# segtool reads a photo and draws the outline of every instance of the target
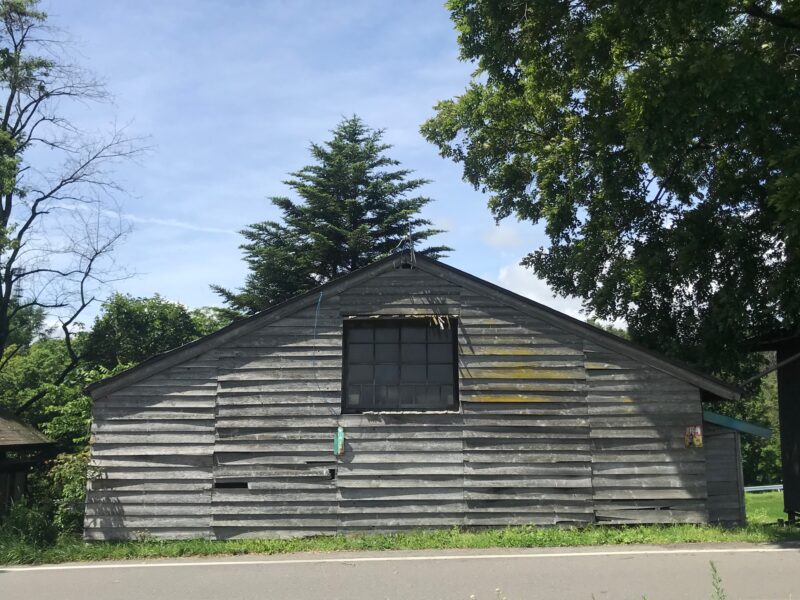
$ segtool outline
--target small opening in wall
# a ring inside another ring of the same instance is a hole
[[[328,468],[329,477],[331,480],[335,480],[337,475],[337,469],[335,468],[330,468],[329,470]]]
[[[247,482],[241,481],[219,481],[214,483],[214,487],[217,489],[247,489],[248,487]]]

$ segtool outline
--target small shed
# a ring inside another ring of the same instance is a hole
[[[7,513],[13,503],[19,500],[25,493],[28,473],[33,466],[42,462],[53,444],[46,436],[23,422],[7,411],[0,410],[0,517]]]
[[[741,445],[740,434],[766,438],[772,437],[771,429],[708,411],[704,411],[704,443],[706,447],[707,463],[707,481],[709,516],[711,522],[732,525],[744,524],[746,520]]]
[[[123,539],[143,533],[162,538],[199,537],[211,538],[270,537],[459,526],[473,528],[528,524],[547,525],[607,523],[741,522],[742,483],[721,487],[715,482],[740,464],[737,435],[723,435],[731,428],[705,420],[700,400],[725,402],[739,398],[736,388],[578,320],[443,263],[406,253],[389,257],[87,388],[93,398],[92,471],[87,497],[85,535],[89,539]]]

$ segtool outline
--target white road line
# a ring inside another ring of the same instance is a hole
[[[641,550],[578,552],[502,554],[468,555],[443,555],[352,557],[343,556],[334,558],[304,559],[240,560],[219,561],[171,562],[148,562],[77,564],[7,567],[0,566],[0,572],[24,572],[74,570],[191,567],[291,565],[306,564],[395,562],[418,561],[443,561],[556,558],[601,557],[664,555],[726,554],[741,553],[767,553],[800,552],[800,547],[792,548],[711,548],[660,550]]]

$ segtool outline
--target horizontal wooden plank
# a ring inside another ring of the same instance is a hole
[[[544,526],[562,524],[584,524],[594,522],[594,517],[589,513],[565,512],[554,511],[538,514],[518,515],[514,513],[489,514],[471,513],[464,519],[464,526],[502,527],[510,525],[540,525]]]
[[[112,512],[124,511],[127,507],[140,505],[157,506],[164,504],[189,504],[194,505],[193,511],[205,511],[211,502],[211,490],[185,490],[173,485],[173,489],[168,489],[160,492],[149,490],[144,491],[118,490],[93,490],[88,493],[87,498],[88,503],[105,506],[105,511]]]
[[[535,356],[553,356],[566,357],[570,356],[583,357],[583,351],[578,347],[570,347],[559,344],[541,345],[533,345],[529,344],[518,345],[514,343],[510,343],[506,345],[492,344],[463,343],[459,345],[459,356],[504,357]]]
[[[133,467],[129,468],[121,467],[105,467],[101,469],[98,476],[110,480],[148,480],[163,479],[184,480],[189,479],[196,480],[211,479],[211,468],[176,468],[171,466],[169,467]]]
[[[636,523],[703,523],[708,520],[708,513],[702,510],[692,511],[668,510],[606,510],[596,512],[596,518],[598,522],[621,523],[625,523],[629,524]]]
[[[300,465],[310,465],[314,466],[323,460],[333,465],[336,459],[332,452],[332,444],[325,448],[315,450],[306,446],[301,450],[288,450],[283,452],[275,451],[270,452],[263,449],[257,452],[220,452],[214,454],[214,462],[217,472],[223,472],[222,468],[252,465],[277,466]]]
[[[150,502],[139,504],[126,504],[124,507],[117,505],[121,513],[126,517],[150,517],[156,519],[178,517],[197,518],[197,513],[198,505],[194,504],[158,504]],[[108,504],[87,502],[85,512],[87,518],[99,517],[113,517],[113,511],[110,515],[110,508]]]
[[[161,445],[147,444],[119,443],[95,443],[92,447],[92,456],[97,458],[104,457],[145,456],[151,456],[170,455],[176,453],[186,456],[190,455],[201,456],[211,456],[214,449],[213,443],[193,445],[181,444],[165,444]]]
[[[214,477],[216,481],[227,480],[249,480],[255,478],[267,478],[291,476],[296,477],[328,477],[331,465],[323,464],[309,464],[299,461],[292,463],[288,462],[270,465],[214,465]]]
[[[464,500],[464,490],[459,487],[447,488],[439,487],[435,488],[419,487],[417,488],[339,488],[338,493],[340,502],[360,500],[378,501],[415,502],[424,501],[428,502],[428,509],[438,510],[439,502],[449,500]]]
[[[679,489],[596,489],[594,495],[595,499],[676,499],[680,498],[693,499],[703,499],[707,496],[704,488],[695,490]]]
[[[452,464],[440,465],[428,464],[414,465],[378,464],[361,465],[345,464],[339,464],[337,472],[337,480],[341,481],[342,479],[351,475],[362,477],[367,476],[375,476],[384,477],[396,475],[410,475],[418,477],[432,475],[462,475],[464,471],[464,464]]]
[[[102,478],[92,478],[87,485],[88,489],[104,493],[110,496],[116,494],[122,497],[128,495],[134,495],[138,496],[140,492],[158,492],[162,491],[179,492],[189,492],[210,491],[212,487],[212,480],[178,481],[170,479],[164,480],[110,480]]]
[[[449,475],[433,475],[429,474],[421,476],[393,473],[391,477],[383,477],[379,478],[367,475],[361,476],[343,472],[337,477],[336,484],[337,489],[368,489],[391,488],[463,488],[464,477],[462,473],[456,473]]]
[[[94,435],[95,442],[99,444],[124,444],[128,443],[137,445],[152,444],[162,445],[165,444],[183,444],[194,446],[205,444],[213,444],[214,440],[214,431],[204,432],[111,432],[96,432]]]
[[[401,452],[377,452],[373,453],[363,452],[355,452],[351,450],[345,452],[344,456],[340,457],[340,464],[354,465],[365,464],[404,464],[411,466],[418,464],[463,464],[464,456],[460,450],[452,452],[435,450],[414,452],[405,451]]]
[[[592,472],[596,474],[643,475],[670,474],[676,473],[691,474],[705,474],[705,464],[701,461],[690,462],[656,463],[629,463],[625,464],[615,463],[606,463],[592,462]]]
[[[336,427],[338,419],[334,416],[326,417],[309,417],[298,415],[288,418],[279,416],[273,417],[247,418],[235,418],[219,417],[216,422],[217,429],[252,429],[275,428],[325,428]]]
[[[185,421],[209,421],[214,422],[214,408],[193,408],[149,409],[121,408],[96,410],[94,414],[95,422],[101,424],[96,426],[97,430],[104,428],[113,427],[115,423],[122,421],[145,421],[152,431],[156,429],[162,421],[177,421],[181,423]]]
[[[90,461],[90,468],[106,469],[113,467],[128,467],[132,468],[145,467],[174,468],[178,469],[188,467],[206,467],[210,469],[212,464],[212,454],[201,455],[193,454],[176,454],[162,455],[119,456],[115,457],[109,456],[94,456]]]
[[[590,462],[592,454],[587,450],[583,452],[572,450],[565,450],[557,452],[551,449],[538,451],[512,452],[489,451],[481,449],[474,451],[465,451],[463,456],[465,463],[476,465],[482,463],[505,464],[509,465],[533,463]]]
[[[586,407],[578,403],[572,404],[553,402],[537,402],[530,405],[523,403],[515,403],[496,402],[492,403],[474,404],[463,403],[462,411],[466,418],[475,415],[486,415],[499,420],[505,416],[528,415],[536,415],[561,417],[574,416],[583,418],[587,416]]]
[[[165,409],[200,409],[209,411],[213,414],[216,402],[215,396],[209,394],[202,396],[173,397],[151,396],[142,397],[126,396],[122,397],[108,396],[97,401],[94,406],[94,416],[100,415],[105,411],[111,412],[126,409],[148,410]]]
[[[112,515],[110,516],[91,516],[86,518],[86,522],[89,527],[94,527],[93,523],[97,523],[99,527],[107,527],[112,523],[116,527],[140,529],[153,528],[165,529],[188,528],[202,529],[211,526],[211,519],[210,515],[189,516],[176,516],[172,515],[158,516],[142,516]]]
[[[456,436],[442,439],[430,438],[407,438],[399,437],[391,440],[381,439],[346,438],[347,453],[354,455],[379,452],[388,453],[401,453],[418,451],[433,452],[461,452],[463,445],[463,440]]]
[[[218,379],[221,393],[233,388],[241,388],[259,382],[322,380],[332,380],[341,379],[342,368],[341,363],[337,365],[324,366],[315,364],[312,359],[311,365],[287,366],[282,366],[274,368],[244,369],[232,370],[221,375]]]
[[[684,464],[692,462],[698,462],[705,463],[705,458],[701,449],[697,448],[684,449],[662,452],[649,451],[629,452],[603,451],[595,451],[592,455],[592,461],[602,463],[613,463],[619,466],[623,466],[627,464],[639,465],[643,463],[679,463]]]
[[[171,528],[164,527],[158,528],[149,528],[145,531],[123,527],[104,527],[94,519],[87,519],[83,537],[89,541],[134,540],[146,537],[152,537],[158,539],[176,540],[191,539],[210,539],[215,536],[211,527]]]
[[[338,513],[338,506],[334,503],[293,503],[268,504],[262,503],[243,503],[229,504],[213,504],[211,511],[214,516],[214,522],[218,523],[228,517],[232,517],[236,515],[250,515],[256,518],[260,515],[269,515],[276,519],[290,515],[305,516],[321,516],[328,518]]]
[[[585,373],[583,369],[574,367],[558,368],[550,366],[539,366],[531,365],[522,367],[495,367],[489,368],[467,367],[459,367],[459,374],[462,379],[462,383],[466,383],[466,379],[485,379],[516,380],[520,381],[527,380],[543,381],[548,380],[585,380]]]
[[[296,416],[301,413],[305,417],[328,416],[338,416],[341,411],[341,402],[326,404],[308,404],[287,406],[277,405],[254,405],[242,406],[220,405],[218,408],[218,420],[222,418],[274,417],[275,416]]]
[[[103,421],[97,420],[93,422],[92,431],[99,434],[130,433],[146,434],[150,433],[173,432],[181,434],[201,434],[214,432],[214,418],[202,420],[167,420],[159,421],[153,420]]]
[[[568,395],[570,396],[551,394],[517,393],[486,393],[464,390],[460,395],[461,402],[466,404],[463,407],[465,412],[475,411],[479,408],[469,406],[468,403],[489,403],[498,404],[531,403],[558,404],[568,402],[579,405],[583,414],[587,414],[585,403],[585,398],[578,395]],[[520,412],[524,409],[517,407],[508,409]],[[494,406],[483,409],[486,410],[499,410]]]
[[[573,380],[564,380],[560,381],[543,379],[532,379],[523,381],[503,379],[472,378],[466,379],[462,378],[460,382],[460,388],[466,391],[487,392],[516,392],[520,393],[527,392],[583,392],[586,388],[585,383]]]
[[[218,396],[216,406],[220,408],[226,407],[265,406],[282,406],[298,410],[305,406],[341,406],[342,400],[340,391],[316,391],[296,394],[279,392],[275,393],[243,394],[236,393],[232,394],[222,393]]]
[[[583,370],[583,362],[581,357],[572,355],[561,356],[557,355],[545,355],[493,356],[460,355],[458,358],[460,366],[465,369],[518,368],[536,367],[545,368],[570,368]]]

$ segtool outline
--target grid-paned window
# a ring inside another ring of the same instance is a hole
[[[456,409],[458,405],[456,362],[456,324],[452,318],[445,329],[428,319],[374,319],[344,321],[344,357],[343,410],[347,413],[358,413],[367,411],[438,410]]]

